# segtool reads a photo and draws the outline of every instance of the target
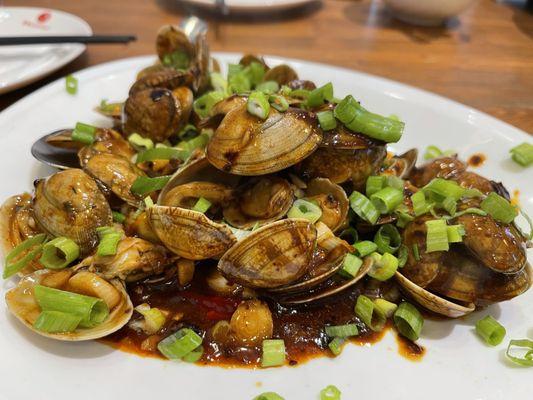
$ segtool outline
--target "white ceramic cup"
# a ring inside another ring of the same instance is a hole
[[[448,19],[459,14],[472,4],[475,0],[383,0],[387,7],[392,11],[394,16],[399,19],[413,24],[425,26],[435,26],[442,25]]]

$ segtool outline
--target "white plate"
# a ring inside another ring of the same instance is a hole
[[[81,54],[86,49],[84,44],[68,44],[50,45],[5,46],[0,47],[0,94],[10,91],[33,82],[47,75],[65,65]],[[20,7],[0,7],[0,36],[38,36],[69,35],[88,36],[92,34],[90,26],[80,18],[62,11],[38,8]]]
[[[402,358],[398,353],[393,334],[389,332],[382,341],[372,346],[348,345],[338,359],[320,358],[295,368],[287,367],[267,370],[223,369],[148,359],[117,351],[98,343],[62,343],[43,338],[30,332],[7,313],[5,303],[0,301],[0,398],[7,400],[25,399],[84,400],[128,399],[132,400],[168,398],[203,400],[214,399],[249,400],[262,391],[276,391],[288,399],[316,399],[319,390],[329,384],[336,384],[343,392],[343,399],[484,399],[531,399],[531,369],[514,368],[505,362],[504,347],[509,338],[533,337],[533,290],[522,296],[457,321],[427,321],[420,342],[428,351],[421,362],[415,363]],[[351,92],[370,109],[383,114],[399,114],[408,125],[402,142],[394,147],[397,151],[434,144],[444,149],[457,149],[463,159],[475,152],[483,152],[488,158],[484,166],[476,171],[497,180],[503,180],[509,189],[521,189],[521,202],[531,214],[533,209],[532,169],[522,169],[509,161],[508,148],[531,138],[516,128],[460,104],[401,84],[349,70],[305,62],[267,57],[271,66],[287,60],[301,76],[321,84],[332,81],[338,97]],[[109,122],[92,110],[103,97],[112,100],[124,99],[137,71],[153,62],[153,57],[139,57],[100,65],[77,73],[79,92],[73,97],[65,92],[63,79],[52,83],[28,96],[0,114],[2,165],[0,169],[0,199],[30,189],[34,178],[47,175],[52,171],[30,158],[30,144],[42,134],[83,121],[97,125]],[[490,312],[509,330],[505,342],[495,348],[486,347],[472,332],[473,322]],[[236,55],[214,55],[224,64],[238,59]],[[5,283],[0,291],[5,291],[13,283]]]
[[[317,0],[226,0],[226,6],[230,12],[251,13],[267,12],[280,11],[300,7],[316,1]],[[182,2],[211,9],[217,9],[216,0],[181,0]]]

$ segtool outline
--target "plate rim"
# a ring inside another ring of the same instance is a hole
[[[320,2],[323,0],[289,0],[284,3],[280,4],[264,5],[265,4],[250,5],[236,5],[226,4],[226,7],[231,11],[242,13],[265,12],[274,12],[282,10],[286,10],[304,6],[316,2]],[[213,9],[217,7],[215,3],[212,4],[206,0],[182,0],[182,2],[190,5],[207,9]]]

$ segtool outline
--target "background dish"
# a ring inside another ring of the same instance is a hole
[[[46,392],[46,398],[67,399],[75,392],[79,399],[129,398],[133,400],[166,395],[171,391],[185,398],[212,399],[215,392],[220,399],[250,399],[264,391],[275,391],[289,399],[313,399],[328,383],[340,387],[345,399],[364,397],[389,398],[393,387],[396,398],[426,399],[429,393],[433,399],[446,399],[451,397],[492,399],[525,398],[528,392],[529,370],[509,367],[503,354],[507,339],[533,336],[529,315],[533,313],[533,293],[529,292],[509,302],[497,305],[459,321],[427,321],[420,343],[428,349],[421,363],[413,363],[398,355],[394,337],[390,331],[382,341],[370,348],[349,345],[335,361],[325,358],[315,360],[296,368],[265,370],[228,370],[146,359],[116,351],[98,343],[57,343],[28,332],[1,306],[0,319],[0,351],[6,361],[0,365],[0,373],[3,378],[2,393],[5,399],[39,398]],[[529,137],[516,128],[455,102],[391,81],[344,69],[306,62],[266,57],[271,66],[287,61],[301,76],[322,84],[331,80],[340,97],[351,92],[370,109],[382,114],[399,114],[408,127],[397,151],[434,144],[443,149],[455,148],[463,159],[479,151],[487,156],[486,164],[474,171],[497,180],[503,180],[510,191],[520,188],[520,200],[527,212],[533,212],[533,188],[526,186],[529,171],[511,162],[507,150]],[[153,57],[140,57],[113,62],[88,69],[75,75],[79,80],[78,95],[72,96],[66,93],[62,79],[39,90],[0,114],[0,124],[4,132],[0,139],[4,157],[0,177],[2,198],[31,188],[33,179],[53,172],[31,158],[29,150],[32,142],[41,135],[61,127],[72,126],[77,120],[101,126],[109,122],[92,110],[103,97],[111,101],[124,99],[137,71],[153,62]],[[509,330],[505,342],[496,348],[488,348],[472,332],[473,322],[490,312]],[[237,55],[213,54],[223,65],[239,60]],[[13,284],[3,283],[2,293]]]
[[[239,12],[254,13],[280,11],[300,7],[316,1],[317,0],[226,0],[226,6],[230,12]],[[201,6],[207,8],[214,9],[217,7],[216,0],[183,0],[182,3],[188,3],[192,5]]]

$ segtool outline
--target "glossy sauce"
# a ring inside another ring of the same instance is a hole
[[[487,158],[486,155],[485,155],[481,153],[476,153],[469,157],[469,159],[467,161],[468,165],[472,167],[479,167],[483,165]]]
[[[408,359],[412,361],[421,361],[423,356],[425,353],[425,349],[421,346],[398,334],[396,336],[396,342],[397,340],[399,354]]]

